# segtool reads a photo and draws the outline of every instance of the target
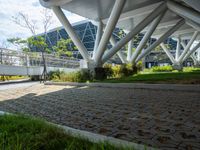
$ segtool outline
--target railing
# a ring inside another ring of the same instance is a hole
[[[56,54],[50,54],[38,52],[25,52],[13,50],[2,48],[0,48],[0,64],[16,66],[44,66],[44,61],[46,64],[46,66],[48,67],[52,67],[71,68],[79,68],[80,66],[80,62],[78,59],[66,57],[60,57]],[[43,55],[45,60],[45,61],[43,59]]]

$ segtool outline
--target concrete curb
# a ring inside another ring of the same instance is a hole
[[[28,79],[24,79],[20,80],[12,80],[8,81],[0,82],[0,85],[13,84],[21,83],[30,82],[32,80]]]
[[[53,85],[70,86],[82,86],[97,87],[114,88],[119,88],[136,89],[147,89],[170,90],[174,90],[185,91],[196,92],[200,92],[200,84],[193,85],[191,84],[153,84],[135,83],[85,83],[67,82],[46,82],[45,85]]]
[[[91,142],[97,143],[100,142],[106,142],[110,144],[114,145],[118,147],[132,148],[138,150],[158,150],[158,149],[147,146],[140,144],[135,143],[122,140],[115,138],[102,135],[93,133],[86,131],[81,130],[72,128],[67,126],[60,125],[52,123],[49,124],[51,124],[59,127],[65,130],[66,133],[75,137],[78,137],[86,139]],[[0,116],[7,114],[12,114],[6,112],[0,111]]]

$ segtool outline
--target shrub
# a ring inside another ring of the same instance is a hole
[[[153,66],[151,69],[152,72],[172,72],[173,70],[172,66]]]
[[[112,66],[111,64],[106,64],[105,66],[104,64],[104,69],[105,67],[107,77],[117,78],[133,75],[135,73],[137,73],[137,67],[135,67],[131,64],[125,64]]]
[[[183,72],[193,72],[200,71],[200,68],[190,67],[184,67],[183,70]]]
[[[50,76],[51,78],[50,79],[54,81],[70,82],[85,82],[89,80],[93,80],[92,76],[90,75],[89,71],[81,71],[66,73],[58,71],[54,71],[56,72],[51,72],[51,76]]]

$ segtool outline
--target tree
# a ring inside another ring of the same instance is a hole
[[[36,35],[37,23],[38,22],[32,19],[30,19],[30,18],[27,14],[20,12],[15,16],[12,16],[12,21],[16,23],[18,25],[24,28],[29,29],[32,34],[35,35]]]
[[[27,39],[29,47],[32,49],[34,48],[37,49],[42,52],[50,53],[50,49],[49,51],[48,46],[44,38],[45,37],[39,36],[35,37],[32,37],[28,38],[28,41]]]
[[[24,39],[22,39],[18,37],[14,38],[11,38],[7,39],[7,41],[17,47],[18,51],[19,49],[25,52],[29,52],[30,50],[28,47],[28,41]]]
[[[29,15],[22,12],[19,12],[16,16],[12,16],[12,21],[18,25],[29,30],[32,34],[32,35],[36,35],[37,33],[37,31],[39,27],[40,26],[38,21],[33,19],[31,19],[31,17]],[[44,8],[41,12],[41,18],[42,16],[41,23],[43,24],[43,28],[45,35],[47,31],[53,22],[53,13],[48,9]]]
[[[70,39],[60,39],[57,43],[57,45],[52,48],[57,52],[57,53],[59,56],[63,56],[72,57],[72,52],[73,50],[77,50],[78,49],[74,46],[73,48],[72,44],[72,40]]]

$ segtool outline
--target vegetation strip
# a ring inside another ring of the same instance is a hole
[[[117,149],[124,150],[130,149],[131,150],[136,150],[153,149],[145,146],[117,139],[99,135],[84,131],[78,130],[64,126],[57,125],[47,122],[43,120],[30,117],[22,115],[12,115],[4,112],[0,112],[0,149],[16,149],[20,150],[25,149],[47,149],[58,150],[69,149],[73,150],[78,149],[105,150],[103,149],[113,150]]]

